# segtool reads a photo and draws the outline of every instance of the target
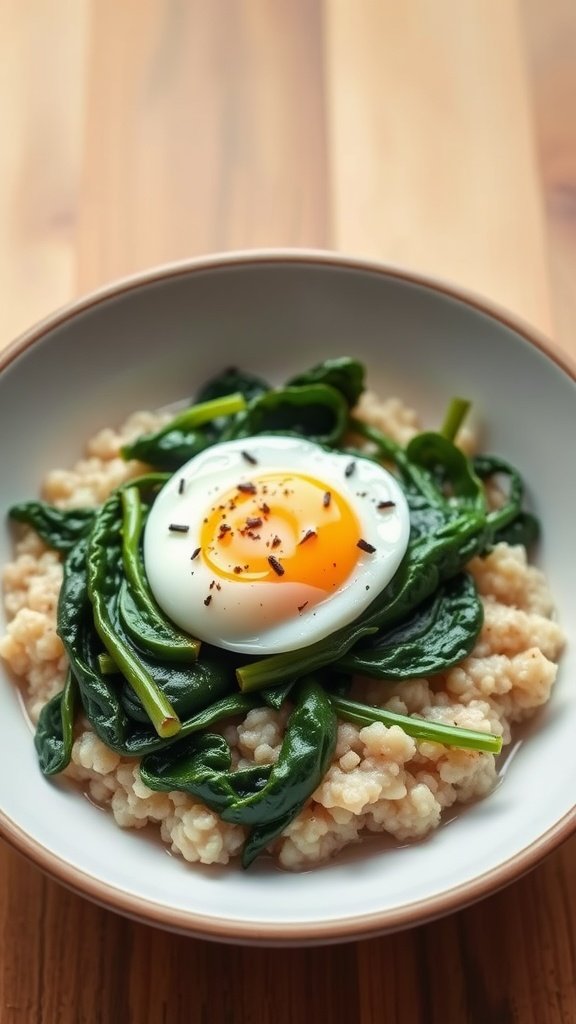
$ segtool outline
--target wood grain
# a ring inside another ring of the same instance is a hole
[[[0,280],[3,286],[0,320],[0,345],[5,345],[19,332],[70,298],[75,289],[76,247],[76,218],[79,202],[79,181],[83,155],[84,73],[86,55],[88,6],[68,0],[52,0],[50,5],[39,2],[21,5],[20,0],[2,0],[0,7],[0,207]]]
[[[468,0],[464,8],[459,0],[420,0],[416,3],[383,3],[378,0],[327,0],[327,98],[332,175],[334,238],[336,246],[449,277],[472,290],[482,292],[550,332],[551,318],[546,280],[542,214],[517,6],[512,0]]]
[[[100,0],[92,9],[87,124],[78,254],[78,289],[90,289],[103,281],[160,262],[223,249],[279,245],[325,246],[328,242],[325,129],[323,118],[323,67],[319,8],[305,0],[293,0],[288,4],[266,4],[266,17],[260,0],[170,2],[130,0]],[[136,24],[139,32],[132,45],[126,46]]]
[[[564,350],[574,355],[576,348],[576,119],[573,114],[576,107],[576,10],[573,0],[554,0],[551,9],[537,0],[525,0],[524,7],[526,35],[528,41],[527,58],[530,75],[537,143],[546,213],[550,275],[552,290],[555,340]]]
[[[0,344],[72,295],[149,264],[216,249],[262,245],[332,246],[405,264],[450,278],[502,302],[546,330],[554,323],[560,345],[576,356],[576,142],[573,113],[576,94],[576,8],[571,0],[444,0],[413,0],[409,5],[387,0],[122,0],[0,0]],[[57,886],[4,845],[0,845],[0,1024],[152,1024],[319,1021],[408,1024],[576,1024],[576,838],[523,880],[479,905],[413,931],[339,947],[281,951],[227,947],[171,935],[122,919]]]

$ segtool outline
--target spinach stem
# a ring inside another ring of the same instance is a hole
[[[164,738],[172,736],[180,731],[181,723],[170,703],[137,657],[116,633],[106,608],[105,603],[93,588],[91,595],[94,613],[94,623],[101,640],[121,673],[125,675],[134,691],[140,700],[159,736]]]
[[[398,725],[409,735],[416,739],[432,741],[447,746],[453,746],[498,754],[503,746],[501,737],[487,733],[446,725],[392,712],[384,709],[370,706],[341,697],[331,697],[334,709],[341,718],[362,725],[369,725],[375,722],[380,722],[387,726]]]
[[[122,556],[125,575],[138,607],[150,616],[151,620],[165,626],[172,633],[168,646],[176,647],[189,654],[188,660],[193,661],[197,659],[201,645],[198,640],[183,633],[170,623],[164,620],[163,614],[152,596],[146,576],[140,552],[140,541],[143,525],[143,512],[140,494],[138,486],[124,488],[120,492],[123,516],[122,529]]]
[[[231,415],[245,410],[247,406],[246,398],[239,391],[232,394],[196,404],[179,413],[162,429],[162,434],[168,430],[183,429],[188,429],[205,424],[217,418]]]
[[[450,441],[454,440],[470,408],[470,401],[460,397],[454,397],[451,401],[446,412],[440,431],[443,436]]]
[[[107,653],[100,653],[98,656],[98,666],[102,675],[112,675],[118,673],[118,669],[112,657]]]
[[[105,648],[140,700],[159,737],[169,737],[180,731],[181,723],[171,704],[137,655],[136,650],[123,640],[116,630],[108,604],[114,587],[114,576],[108,565],[110,536],[119,510],[118,495],[113,495],[104,505],[98,514],[89,540],[87,559],[87,581],[89,598],[92,605],[95,628]]]
[[[399,443],[364,421],[353,418],[350,421],[350,429],[376,445],[381,458],[393,461],[406,481],[411,482],[429,502],[433,506],[444,506],[445,502],[441,494],[428,473],[409,459],[405,450]]]
[[[244,693],[249,693],[275,686],[288,684],[303,674],[304,669],[310,672],[344,656],[357,638],[373,635],[378,632],[378,626],[365,626],[360,622],[350,624],[351,633],[345,628],[304,648],[268,656],[241,666],[236,669],[236,675],[240,690]]]

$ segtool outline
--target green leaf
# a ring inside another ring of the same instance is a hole
[[[77,687],[73,674],[69,672],[63,690],[56,694],[41,710],[37,725],[34,741],[41,770],[48,777],[64,770],[70,762],[73,743],[74,722],[77,700]]]
[[[399,680],[433,675],[446,670],[461,661],[471,653],[483,623],[483,609],[472,577],[466,572],[445,584],[430,598],[418,606],[408,619],[393,629],[376,634],[365,643],[355,646],[335,667],[341,670],[389,680]]]
[[[286,386],[302,386],[312,384],[326,384],[338,390],[344,397],[350,408],[356,405],[364,389],[365,366],[357,360],[349,357],[328,359],[306,371],[291,378],[286,382]]]
[[[17,504],[11,507],[8,514],[14,520],[32,527],[47,545],[63,553],[68,552],[80,538],[86,535],[90,531],[96,512],[95,508],[82,508],[67,510],[62,510],[43,502],[37,501],[30,501]]]

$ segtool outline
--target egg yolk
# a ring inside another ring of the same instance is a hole
[[[361,535],[359,521],[346,499],[331,486],[311,476],[294,472],[257,474],[220,495],[208,511],[203,523],[200,541],[203,559],[217,577],[247,582],[262,581],[278,584],[284,581],[308,584],[329,594],[341,586],[353,570],[361,554],[357,545]]]

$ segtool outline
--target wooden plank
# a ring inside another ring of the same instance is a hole
[[[77,285],[84,291],[108,279],[152,264],[222,249],[272,245],[326,245],[328,232],[323,104],[320,8],[304,0],[262,5],[261,0],[192,0],[188,3],[165,3],[161,0],[99,0],[93,7]]]
[[[464,10],[460,0],[413,0],[409,4],[362,0],[326,0],[327,35],[326,55],[334,240],[338,248],[402,264],[449,279],[492,298],[549,332],[551,317],[547,288],[543,226],[517,3],[513,0],[468,0]]]
[[[88,5],[74,0],[54,0],[48,5],[39,2],[23,3],[18,0],[0,0],[0,122],[2,137],[0,148],[0,276],[3,297],[0,306],[0,347],[54,308],[68,300],[74,288],[79,175],[82,156],[82,135],[84,104],[84,68],[88,22]]]
[[[550,256],[550,271],[554,311],[554,339],[567,352],[576,358],[576,118],[574,114],[576,107],[576,4],[571,0],[549,0],[545,5],[538,0],[523,0],[527,41],[527,55],[534,101],[533,105],[537,136],[537,148],[543,185]]]
[[[523,0],[529,52],[521,32],[519,0],[469,0],[465,13],[457,0],[412,0],[411,5],[385,0],[294,0],[279,4],[263,0],[51,0],[0,0],[0,114],[4,143],[0,150],[0,343],[73,293],[151,263],[223,247],[268,244],[327,245],[406,263],[482,291],[547,329],[551,324],[537,155],[544,185],[558,338],[573,351],[575,249],[573,102],[573,0]],[[62,889],[0,844],[0,1024],[90,1024],[206,1021],[286,1024],[301,1019],[422,1024],[576,1024],[576,840],[572,840],[529,877],[474,908],[411,932],[336,948],[282,951],[229,948],[173,936],[121,919]],[[526,68],[533,84],[538,150],[534,143]]]

